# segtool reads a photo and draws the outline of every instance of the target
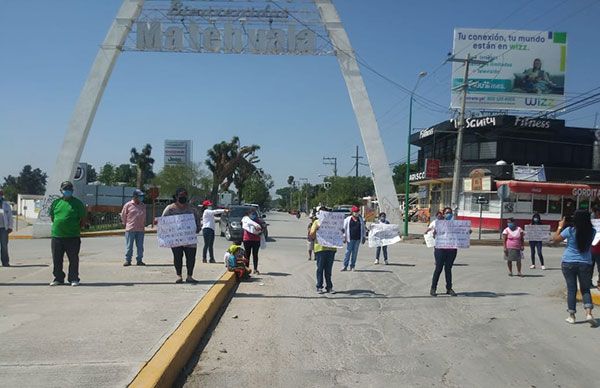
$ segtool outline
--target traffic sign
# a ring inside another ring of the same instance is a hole
[[[477,199],[477,203],[480,204],[484,205],[485,204],[489,204],[489,200],[487,198],[483,196],[479,196]]]
[[[506,185],[502,185],[497,188],[497,194],[500,199],[505,200],[509,199],[510,197],[511,191],[508,185],[504,184]]]

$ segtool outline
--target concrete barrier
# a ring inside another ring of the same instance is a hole
[[[146,363],[128,386],[132,388],[165,387],[171,387],[174,382],[195,351],[202,337],[223,304],[234,289],[237,282],[233,272],[226,272],[211,288],[207,293],[197,304],[190,313],[167,339],[150,360]]]

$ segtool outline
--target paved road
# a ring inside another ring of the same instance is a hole
[[[360,249],[357,271],[340,273],[341,264],[337,261],[334,268],[335,295],[316,295],[313,262],[308,262],[305,255],[305,219],[297,220],[288,215],[271,213],[269,217],[271,235],[275,240],[261,255],[261,275],[253,281],[241,284],[203,351],[198,363],[186,382],[188,387],[245,386],[309,387],[352,386],[391,387],[439,386],[458,387],[570,387],[597,386],[600,376],[596,368],[600,332],[586,324],[569,325],[565,323],[564,281],[559,268],[560,248],[545,248],[548,271],[525,269],[526,278],[508,278],[499,247],[476,247],[460,251],[454,271],[456,298],[441,296],[433,298],[428,295],[433,263],[431,250],[416,244],[397,244],[390,248],[390,266],[373,265],[373,251],[365,246]]]

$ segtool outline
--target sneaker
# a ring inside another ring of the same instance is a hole
[[[350,267],[350,271],[354,271],[356,269],[354,267]]]
[[[131,263],[129,262],[124,262],[123,265],[125,267],[131,266]]]
[[[386,261],[385,259],[384,264],[387,265],[389,264],[387,259]]]
[[[140,261],[135,264],[138,266],[146,266],[146,264],[142,261]]]
[[[341,270],[341,272],[347,271],[348,270],[347,267],[343,267]]]
[[[207,259],[205,258],[203,258],[202,261],[203,263],[207,263]]]
[[[448,288],[446,294],[452,296],[456,297],[457,295],[454,290],[450,288],[449,290]]]
[[[260,275],[260,271],[258,269],[254,269],[254,273],[257,275]]]
[[[319,294],[323,294],[326,292],[322,289],[319,289],[318,287],[317,292]]]
[[[531,269],[535,269],[536,268],[535,265],[532,264],[532,266],[531,264],[529,268]]]
[[[176,278],[178,279],[174,282],[177,284],[179,284],[183,283],[183,279],[180,277],[181,278]]]
[[[567,318],[566,317],[565,321],[570,324],[575,324],[576,320],[575,321],[575,316],[576,315],[572,314]]]
[[[541,267],[542,270],[546,270],[546,268],[543,264]]]
[[[379,264],[379,260],[377,258],[374,262],[375,265],[378,265]]]
[[[598,326],[598,322],[596,320],[591,314],[587,314],[586,318],[586,322],[588,322],[589,323],[591,327],[596,327]]]
[[[336,291],[333,289],[327,289],[326,292],[332,294],[336,294]]]
[[[73,281],[70,283],[72,287],[76,287],[80,285],[80,282],[78,281]]]
[[[50,286],[57,286],[66,284],[64,282],[64,281],[53,280],[49,285]]]
[[[216,263],[215,259],[211,259],[210,258],[209,263]]]
[[[433,288],[431,288],[430,291],[430,296],[435,297],[437,296],[436,290]]]
[[[192,277],[190,276],[191,277],[187,277],[185,281],[187,283],[194,284],[198,283],[198,281]]]

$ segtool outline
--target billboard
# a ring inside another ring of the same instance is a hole
[[[190,164],[192,161],[192,140],[165,140],[164,147],[164,165],[173,165]]]
[[[564,91],[566,63],[566,32],[471,29],[461,29],[454,29],[454,45],[453,52],[456,58],[465,58],[469,55],[479,60],[490,61],[484,65],[471,64],[469,70],[469,83],[466,106],[472,109],[485,109],[544,111],[554,109],[565,100]],[[451,108],[460,108],[462,96],[461,86],[464,81],[464,71],[463,62],[453,62],[452,71],[452,89]]]

